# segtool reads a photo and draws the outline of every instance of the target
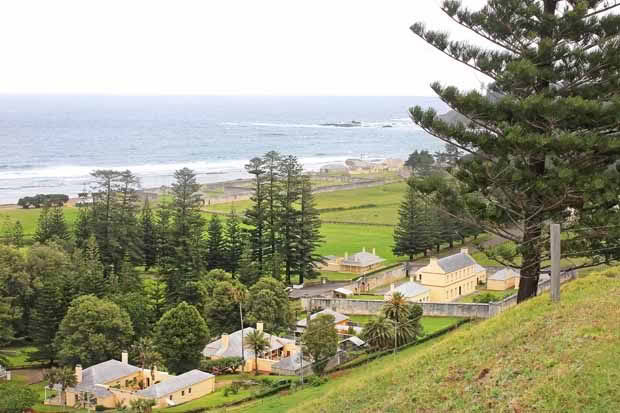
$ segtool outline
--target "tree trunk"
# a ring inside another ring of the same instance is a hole
[[[517,298],[518,303],[522,302],[532,297],[536,296],[539,278],[540,268],[540,253],[535,240],[541,234],[542,222],[532,223],[524,229],[522,256],[522,268],[520,274],[519,288]]]

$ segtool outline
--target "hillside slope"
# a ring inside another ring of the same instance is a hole
[[[601,273],[596,273],[563,286],[561,304],[552,304],[548,294],[538,297],[492,319],[454,333],[430,346],[384,358],[320,387],[321,391],[299,402],[289,411],[298,412],[490,412],[620,412],[620,267]]]

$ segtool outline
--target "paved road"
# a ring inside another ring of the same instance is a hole
[[[332,297],[332,291],[337,288],[345,286],[351,284],[349,280],[348,282],[329,282],[325,284],[316,284],[305,287],[301,289],[294,289],[289,293],[289,297],[295,299],[305,297],[315,297],[317,296]]]

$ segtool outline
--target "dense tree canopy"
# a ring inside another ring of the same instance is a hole
[[[411,115],[415,123],[431,134],[467,153],[450,172],[455,178],[454,184],[436,182],[418,189],[439,199],[439,204],[450,203],[459,205],[451,213],[464,221],[515,242],[517,247],[512,256],[502,256],[502,260],[522,268],[518,297],[519,301],[535,295],[542,263],[548,256],[546,222],[565,222],[568,215],[572,214],[571,224],[581,227],[608,227],[601,231],[581,231],[577,239],[564,241],[563,249],[569,257],[574,250],[590,250],[588,262],[579,265],[592,265],[613,260],[620,251],[613,226],[620,222],[617,206],[620,180],[615,166],[620,155],[620,114],[619,84],[620,50],[619,46],[620,18],[606,1],[560,1],[556,0],[490,1],[480,10],[469,10],[458,1],[444,0],[441,7],[447,17],[492,43],[495,48],[487,49],[471,43],[450,39],[443,29],[433,30],[417,22],[410,29],[427,43],[465,66],[486,76],[490,81],[487,95],[434,83],[431,87],[447,105],[465,117],[467,122],[449,122],[437,117],[433,109],[411,108]],[[522,262],[510,262],[518,256]]]
[[[122,351],[128,349],[134,333],[129,315],[115,303],[90,295],[86,295],[77,298],[73,301],[60,325],[59,331],[55,339],[55,346],[59,349],[58,358],[65,364],[73,365],[79,363],[85,367],[119,357]]]
[[[178,374],[200,367],[201,353],[210,336],[209,330],[205,321],[196,308],[185,302],[181,302],[175,307],[167,311],[156,324],[154,338],[157,350],[162,356],[169,371]]]

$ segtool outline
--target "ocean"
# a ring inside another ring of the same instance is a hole
[[[247,177],[243,166],[248,160],[272,150],[297,156],[307,170],[318,170],[322,165],[361,157],[365,159],[405,158],[415,149],[440,150],[443,144],[415,126],[408,117],[408,108],[417,104],[435,107],[441,113],[448,109],[437,99],[428,97],[302,97],[214,96],[6,96],[0,96],[0,203],[15,203],[18,198],[39,193],[62,193],[72,196],[91,187],[90,172],[96,169],[129,169],[139,177],[143,188],[152,188],[170,184],[174,170],[184,167],[194,169],[201,183],[225,181]],[[350,127],[337,126],[343,124],[354,124]]]

